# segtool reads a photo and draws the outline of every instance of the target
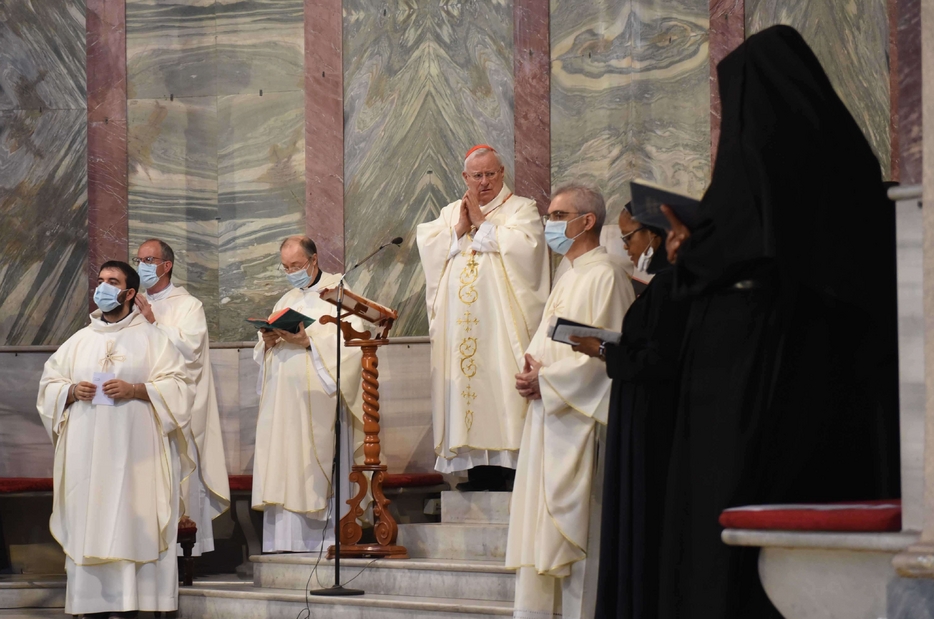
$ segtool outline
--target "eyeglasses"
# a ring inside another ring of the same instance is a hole
[[[620,237],[625,248],[629,248],[630,238],[631,236],[640,231],[645,229],[645,226],[641,226],[636,229],[626,234],[621,235]]]
[[[302,270],[307,269],[308,265],[309,265],[310,261],[306,261],[304,265],[296,267],[287,267],[280,263],[278,266],[278,270],[286,273],[287,274],[295,273]]]
[[[555,211],[555,212],[546,214],[542,216],[542,220],[543,224],[547,224],[550,221],[562,221],[566,220],[568,216],[573,215],[578,215],[580,212],[573,212]]]
[[[500,171],[493,172],[485,172],[467,173],[467,176],[478,182],[485,178],[491,180],[495,179],[500,173]]]
[[[158,264],[166,261],[165,260],[154,256],[150,256],[141,259],[137,257],[132,258],[131,260],[133,264],[138,265],[142,262],[146,264]],[[158,260],[160,262],[154,262]]]

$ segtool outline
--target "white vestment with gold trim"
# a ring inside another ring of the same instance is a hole
[[[516,196],[505,185],[499,195],[481,209],[487,220],[476,232],[457,238],[453,231],[460,215],[460,199],[443,208],[438,219],[417,226],[417,242],[426,279],[426,291],[431,343],[431,386],[436,470],[449,473],[487,464],[515,468],[528,403],[514,389],[514,376],[521,368],[521,358],[540,319],[549,286],[548,256],[540,216],[533,200]]]
[[[99,310],[91,315],[91,324],[68,339],[46,362],[40,384],[37,408],[54,444],[53,509],[49,527],[66,554],[66,614],[133,611],[169,611],[177,609],[176,543],[181,479],[193,471],[185,438],[194,391],[181,355],[166,336],[135,310],[122,321],[111,324],[103,322]],[[93,382],[94,372],[108,372],[131,384],[143,383],[151,401],[117,399],[114,406],[81,401],[65,406],[70,385],[83,381]]]
[[[524,619],[551,619],[553,615],[569,619],[592,617],[595,595],[602,480],[602,445],[611,389],[604,362],[573,351],[569,345],[556,342],[546,336],[552,315],[609,330],[618,330],[635,295],[621,260],[608,254],[602,245],[575,259],[571,268],[554,285],[541,322],[527,352],[543,364],[538,377],[542,399],[533,401],[525,423],[511,506],[505,565],[518,569],[514,617]]]
[[[197,556],[214,550],[213,520],[226,511],[230,504],[230,495],[218,407],[210,360],[208,328],[202,303],[183,288],[170,285],[170,288],[148,297],[151,304],[156,326],[169,338],[182,355],[195,391],[188,436],[190,455],[196,466],[196,471],[183,484],[182,491],[188,516],[197,524],[197,539],[191,554]]]
[[[267,352],[261,336],[254,350],[254,359],[260,366],[259,386],[260,398],[254,453],[252,508],[264,512],[263,551],[316,551],[333,537],[335,512],[332,500],[332,466],[335,445],[337,329],[335,324],[322,324],[320,318],[325,315],[336,316],[336,307],[319,296],[321,290],[336,287],[342,275],[322,273],[318,283],[305,289],[292,289],[277,302],[271,313],[290,308],[316,320],[306,331],[312,343],[310,350],[283,341]],[[342,451],[345,456],[351,455],[355,446],[362,443],[362,415],[361,348],[346,346],[341,344],[341,388],[344,405],[350,412],[342,429]],[[347,478],[349,459],[342,462],[342,490],[349,491]],[[355,318],[349,320],[356,330],[367,330],[362,322]]]

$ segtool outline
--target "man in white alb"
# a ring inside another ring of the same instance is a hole
[[[525,423],[511,508],[505,565],[517,569],[514,618],[521,619],[592,619],[595,605],[602,481],[602,449],[611,385],[601,361],[573,351],[570,345],[556,342],[546,336],[551,317],[555,316],[616,332],[635,296],[621,259],[611,255],[598,243],[605,216],[605,203],[599,193],[583,186],[570,186],[556,191],[549,208],[545,234],[549,247],[567,257],[572,266],[554,285],[540,324],[525,356],[524,369],[514,377],[518,393],[532,402]]]
[[[281,268],[293,288],[277,302],[270,314],[289,308],[316,320],[307,329],[300,326],[297,333],[275,330],[261,331],[253,356],[260,367],[259,385],[260,403],[256,434],[253,477],[252,508],[264,512],[263,552],[300,551],[317,551],[334,540],[334,519],[339,519],[332,493],[332,465],[335,446],[337,330],[336,324],[323,324],[319,319],[325,315],[336,316],[336,306],[320,298],[321,291],[337,286],[342,276],[320,271],[315,243],[307,237],[295,236],[285,239],[280,248]],[[342,426],[342,500],[338,503],[341,509],[348,509],[343,500],[349,491],[347,479],[356,443],[353,418],[362,421],[361,348],[341,345],[341,395],[349,414]],[[364,330],[364,325],[355,319],[350,321],[356,330]]]
[[[100,308],[91,314],[91,324],[66,340],[45,364],[36,405],[54,446],[52,534],[65,551],[67,581],[64,613],[87,615],[101,612],[110,617],[135,616],[136,611],[174,611],[177,607],[178,579],[176,549],[181,479],[192,472],[185,437],[194,392],[182,356],[164,334],[145,319],[133,305],[140,283],[137,273],[125,262],[109,261],[101,267],[94,301]]]
[[[548,255],[542,232],[542,224],[534,200],[515,196],[504,182],[504,165],[493,148],[480,144],[466,154],[463,176],[467,189],[462,198],[444,207],[437,219],[417,226],[417,242],[426,279],[426,289],[431,345],[431,384],[436,470],[445,473],[468,471],[469,483],[457,486],[463,490],[511,490],[527,402],[515,392],[513,376],[521,367],[521,358],[539,321],[549,287]]]
[[[197,539],[193,549],[193,556],[214,550],[213,520],[230,508],[230,497],[218,407],[210,360],[208,327],[202,303],[182,287],[175,286],[171,281],[175,259],[174,251],[169,245],[159,239],[150,239],[141,244],[134,259],[145,294],[137,297],[136,303],[143,317],[158,328],[168,337],[183,356],[186,368],[195,387],[195,397],[191,413],[189,446],[193,448],[190,456],[196,465],[196,472],[183,482],[182,493],[187,514],[197,524]]]

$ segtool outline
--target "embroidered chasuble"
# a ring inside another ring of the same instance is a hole
[[[460,214],[461,199],[444,207],[436,220],[417,226],[417,242],[425,276],[431,350],[431,385],[436,469],[442,472],[466,470],[479,465],[515,466],[528,402],[516,393],[514,376],[521,368],[521,358],[539,322],[549,286],[548,256],[541,221],[534,200],[517,197],[505,185],[499,195],[481,209],[487,220],[477,229],[457,239],[454,230]]]
[[[183,288],[170,284],[168,288],[154,295],[147,294],[156,320],[155,324],[170,340],[182,355],[195,391],[188,437],[190,456],[196,465],[196,470],[183,485],[182,492],[189,517],[197,523],[197,540],[192,552],[196,556],[214,550],[213,527],[212,520],[227,510],[230,504],[228,480],[217,401],[210,361],[208,329],[202,303]],[[182,554],[180,546],[177,553]]]
[[[522,619],[551,619],[552,615],[570,619],[592,617],[595,596],[602,476],[600,447],[607,418],[611,382],[606,373],[604,362],[573,351],[569,345],[555,342],[545,335],[552,315],[610,330],[617,330],[635,296],[621,259],[609,255],[602,245],[575,259],[570,269],[556,283],[545,307],[544,314],[527,352],[543,364],[539,376],[541,399],[532,401],[525,423],[511,507],[506,566],[518,569],[514,617]]]
[[[176,542],[181,480],[193,471],[185,438],[194,391],[183,358],[167,337],[134,309],[126,319],[114,324],[103,323],[99,309],[91,315],[91,324],[68,339],[45,363],[36,406],[54,444],[53,507],[49,528],[66,553],[66,614],[133,611],[169,611],[177,609],[177,575]],[[77,401],[65,408],[70,385],[83,381],[92,382],[96,372],[106,372],[132,384],[143,383],[151,401],[116,400],[114,406]]]
[[[289,307],[316,320],[306,331],[312,343],[310,350],[283,341],[267,352],[261,336],[254,350],[254,360],[261,365],[258,386],[260,401],[256,432],[253,478],[252,508],[264,512],[264,551],[315,551],[333,537],[334,519],[339,517],[332,501],[332,463],[334,458],[336,398],[336,325],[320,323],[323,315],[336,315],[336,306],[320,299],[319,290],[337,287],[341,274],[322,273],[318,282],[305,289],[292,289],[277,302],[271,313]],[[341,343],[341,388],[347,425],[342,426],[342,454],[347,457],[342,463],[342,490],[345,495],[350,490],[347,475],[355,448],[362,445],[362,349],[345,345]],[[374,330],[354,317],[348,319],[356,330]],[[345,511],[346,505],[342,499],[338,505]]]

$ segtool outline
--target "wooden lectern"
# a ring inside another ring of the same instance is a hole
[[[362,351],[362,366],[364,426],[364,465],[354,464],[348,480],[357,484],[357,493],[347,501],[351,510],[339,521],[340,557],[357,557],[408,558],[407,549],[396,544],[398,526],[387,507],[390,502],[383,494],[382,486],[388,467],[380,462],[379,392],[377,347],[388,343],[387,335],[398,315],[395,311],[344,289],[340,323],[345,345],[361,347]],[[368,481],[365,472],[371,472],[372,476],[369,485],[372,492],[376,543],[360,544],[363,531],[357,519],[365,513],[360,504],[366,495]],[[354,315],[382,329],[373,339],[369,333],[357,331],[343,318]],[[337,305],[338,288],[324,290],[319,294],[322,299]],[[320,320],[324,324],[335,323],[339,320],[332,316],[324,316]],[[335,546],[328,549],[328,559],[334,558]]]

